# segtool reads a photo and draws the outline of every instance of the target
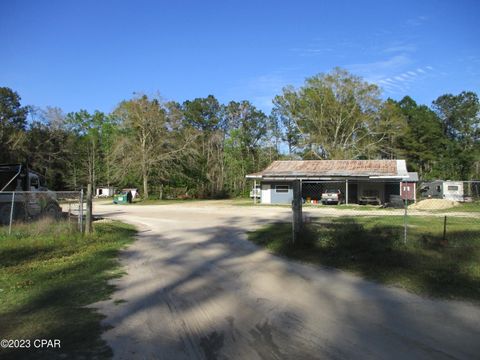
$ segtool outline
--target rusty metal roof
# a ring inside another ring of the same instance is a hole
[[[302,177],[325,176],[330,176],[351,177],[355,176],[364,177],[404,177],[408,176],[406,169],[405,160],[289,160],[287,161],[275,161],[263,171],[253,174],[246,175],[250,178],[277,177]]]

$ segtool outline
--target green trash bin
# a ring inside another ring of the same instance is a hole
[[[116,204],[126,204],[128,203],[127,198],[127,194],[118,194],[114,195],[113,203]]]

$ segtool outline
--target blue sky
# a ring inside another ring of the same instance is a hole
[[[122,100],[130,98],[134,92],[159,93],[167,100],[182,101],[213,94],[222,102],[247,99],[268,113],[271,108],[271,100],[286,85],[300,86],[306,77],[340,66],[384,88],[384,96],[399,99],[408,94],[420,103],[428,104],[442,94],[470,90],[480,93],[480,2],[476,1],[262,1],[142,1],[20,1],[0,1],[0,86],[9,86],[22,95],[23,103],[39,106],[58,106],[68,112],[80,109],[110,111]]]

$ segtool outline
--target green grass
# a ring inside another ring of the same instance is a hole
[[[351,204],[329,205],[306,204],[303,205],[306,206],[310,206],[314,207],[323,206],[324,208],[331,207],[337,210],[357,210],[361,211],[390,210],[395,210],[392,208],[385,208],[381,206],[377,205],[365,205]]]
[[[343,269],[382,283],[402,287],[414,293],[441,298],[471,300],[476,302],[480,301],[480,223],[477,219],[447,217],[446,241],[443,241],[443,217],[408,217],[408,240],[406,245],[403,241],[403,217],[365,217],[326,219],[309,224],[297,245],[290,245],[291,225],[286,223],[272,224],[253,232],[249,233],[250,240],[278,254],[302,261]]]
[[[111,351],[99,336],[103,330],[100,325],[101,315],[85,306],[109,297],[114,288],[107,284],[108,280],[121,275],[117,259],[118,251],[132,241],[135,231],[131,226],[117,222],[108,222],[96,223],[94,234],[82,237],[75,229],[66,222],[51,222],[44,220],[32,224],[16,225],[9,237],[6,227],[0,228],[0,339],[61,339],[61,350],[29,349],[24,351],[0,349],[0,358],[6,359],[102,358],[111,357]]]

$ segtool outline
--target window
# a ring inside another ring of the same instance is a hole
[[[451,191],[458,191],[458,186],[448,186],[448,190]]]
[[[275,188],[275,192],[278,193],[288,193],[289,189],[289,185],[276,185]]]

